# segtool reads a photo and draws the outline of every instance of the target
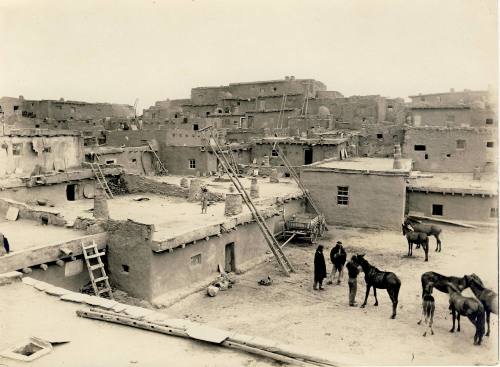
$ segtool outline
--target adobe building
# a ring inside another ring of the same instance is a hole
[[[414,170],[432,172],[439,172],[472,173],[475,167],[479,166],[482,172],[495,172],[497,165],[497,134],[496,129],[486,128],[425,126],[427,127],[406,127],[404,133],[404,143],[402,147],[403,156],[412,160]]]
[[[482,174],[477,170],[473,173],[423,173],[412,175],[408,181],[407,191],[408,195],[407,202],[407,210],[409,215],[420,217],[425,217],[440,220],[489,223],[498,223],[498,177],[494,174]]]
[[[359,227],[380,228],[394,230],[400,230],[404,219],[406,195],[406,180],[409,176],[411,171],[411,161],[408,159],[372,158],[356,157],[345,160],[327,160],[314,163],[301,169],[301,180],[310,193],[329,224]]]

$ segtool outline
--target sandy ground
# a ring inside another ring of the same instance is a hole
[[[76,317],[75,310],[87,308],[75,303],[61,301],[55,297],[47,295],[19,282],[0,287],[0,351],[14,346],[32,336],[53,336],[70,339],[69,343],[55,346],[53,352],[29,363],[15,361],[0,356],[0,366],[16,367],[21,366],[52,367],[57,366],[84,367],[133,366],[225,366],[229,367],[238,366],[257,367],[270,365],[268,360],[254,357],[248,354],[198,342],[104,322]]]
[[[185,317],[214,326],[273,339],[298,346],[302,351],[325,357],[333,361],[353,365],[407,365],[411,364],[454,365],[492,364],[498,361],[498,320],[496,315],[492,315],[492,332],[490,338],[484,338],[481,346],[473,346],[474,326],[466,319],[462,319],[462,332],[453,334],[448,331],[451,327],[451,316],[448,309],[448,296],[435,290],[436,308],[434,323],[435,336],[422,337],[425,327],[417,325],[421,312],[421,292],[420,277],[422,273],[431,270],[450,275],[478,274],[488,287],[497,289],[498,285],[496,230],[491,228],[467,229],[443,225],[443,252],[434,253],[435,240],[431,239],[430,261],[425,263],[422,249],[414,251],[414,258],[408,258],[406,241],[400,233],[358,229],[336,228],[327,233],[329,238],[322,238],[326,256],[336,240],[342,240],[350,257],[353,253],[365,253],[368,261],[383,270],[394,271],[402,281],[397,318],[391,321],[391,304],[387,293],[381,289],[378,293],[379,306],[375,308],[372,292],[365,309],[348,307],[348,289],[345,276],[342,285],[327,285],[325,291],[321,292],[312,290],[312,279],[314,247],[291,245],[286,251],[298,271],[288,278],[281,275],[274,261],[265,263],[238,277],[239,282],[231,289],[211,299],[202,293],[195,294],[164,311],[174,317]],[[358,303],[362,302],[365,293],[364,278],[362,273],[358,279]],[[258,286],[257,281],[269,274],[275,281],[271,287]],[[471,296],[470,290],[465,290],[464,294]]]
[[[34,221],[28,220],[20,220],[14,221],[0,220],[0,231],[8,238],[11,251],[18,251],[29,248],[66,241],[84,236],[85,232],[57,226],[49,225],[42,225]]]

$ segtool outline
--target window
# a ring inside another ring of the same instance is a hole
[[[498,208],[491,208],[490,211],[490,217],[493,218],[497,218],[498,216]]]
[[[136,158],[132,158],[131,162],[134,163],[138,162],[137,161],[137,159]]]
[[[275,87],[273,87],[273,91],[277,91],[277,88]]]
[[[432,204],[432,215],[441,216],[443,215],[443,205],[439,204]]]
[[[238,101],[237,104],[239,107],[241,103]]]
[[[383,134],[379,133],[377,135],[377,139],[383,139]]]
[[[210,112],[208,110],[206,113],[206,116],[209,116],[210,114]]]
[[[13,107],[14,112],[15,110],[16,112],[19,108],[19,106],[15,105]]]
[[[424,156],[424,160],[425,158],[427,160],[429,157],[428,153],[427,155],[426,153]]]
[[[17,155],[17,156],[21,155],[23,144],[21,143],[17,143],[12,145],[12,149],[13,155]]]
[[[494,146],[494,142],[490,141],[486,143],[486,146],[489,148],[493,148]]]
[[[386,107],[390,110],[394,109],[393,108],[393,105],[390,105],[390,104]]]
[[[186,117],[183,118],[183,123],[188,123],[188,118]]]
[[[106,162],[104,163],[109,164],[116,164],[116,159],[109,159],[104,161]]]
[[[176,114],[178,113],[174,114],[174,118],[178,118],[178,114]]]
[[[201,264],[201,254],[198,254],[193,256],[189,259],[192,261],[190,261],[192,266]]]
[[[466,145],[466,141],[461,139],[460,139],[456,141],[456,148],[459,149],[465,149]]]
[[[225,107],[224,109],[224,113],[229,114],[230,112],[230,108],[229,107]]]
[[[195,159],[189,159],[189,168],[192,169],[196,168],[196,163]]]
[[[44,147],[43,150],[43,152],[47,153],[51,153],[52,152],[51,147]]]
[[[424,145],[414,145],[414,151],[426,151],[426,146]]]
[[[129,265],[123,264],[122,265],[122,272],[125,273],[129,273],[130,268]]]
[[[337,186],[337,204],[340,205],[348,205],[348,187],[346,186]]]
[[[489,125],[493,124],[493,119],[491,118],[487,118],[485,122],[485,123]]]
[[[276,157],[280,156],[278,155],[278,151],[274,149],[272,149],[271,156]]]
[[[197,124],[193,124],[193,129],[194,131],[198,131],[199,129],[199,125]]]
[[[222,114],[222,109],[218,109],[218,113],[221,114]]]

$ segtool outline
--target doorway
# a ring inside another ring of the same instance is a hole
[[[313,152],[311,148],[308,148],[304,149],[304,163],[305,165],[312,164],[313,162]]]
[[[68,184],[66,187],[66,192],[67,200],[70,201],[75,201],[77,198],[77,189],[78,185],[76,184]]]
[[[233,242],[225,245],[225,271],[228,272],[234,272],[235,270],[235,257],[234,244]]]

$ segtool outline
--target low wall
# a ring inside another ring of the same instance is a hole
[[[5,215],[10,207],[14,207],[19,209],[18,219],[27,219],[36,221],[41,223],[43,217],[47,219],[47,224],[59,226],[65,226],[67,222],[60,214],[48,211],[37,210],[33,208],[26,204],[17,202],[13,200],[0,198],[0,214]]]

